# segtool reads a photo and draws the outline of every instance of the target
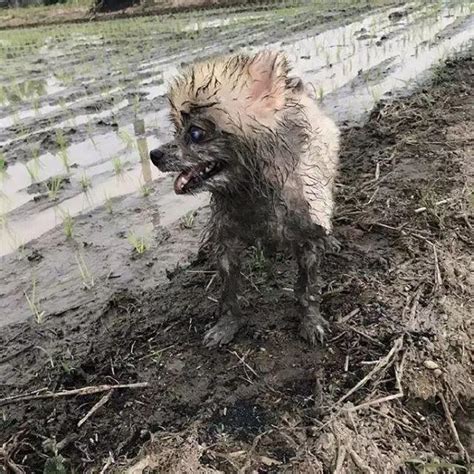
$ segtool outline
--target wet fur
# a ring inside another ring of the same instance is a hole
[[[338,164],[339,132],[334,123],[320,111],[314,99],[298,78],[292,76],[286,59],[282,54],[266,51],[252,57],[240,55],[199,64],[188,69],[172,85],[169,94],[171,117],[176,129],[175,140],[160,148],[160,159],[153,162],[163,171],[180,171],[203,162],[221,163],[223,170],[201,186],[200,190],[210,190],[212,215],[205,236],[207,245],[216,255],[222,280],[221,319],[205,336],[205,342],[211,346],[229,342],[244,322],[238,303],[239,263],[243,249],[247,246],[260,244],[273,250],[291,248],[298,265],[299,276],[295,286],[295,294],[302,306],[302,334],[311,342],[322,339],[326,323],[319,313],[320,287],[319,266],[331,236],[331,219],[333,211],[333,186]],[[203,127],[209,139],[200,144],[189,143],[189,125]]]

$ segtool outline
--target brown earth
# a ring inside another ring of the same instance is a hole
[[[158,472],[191,473],[234,472],[323,472],[354,473],[467,471],[474,452],[474,430],[471,370],[473,294],[472,230],[473,130],[473,60],[469,57],[449,62],[437,71],[434,80],[409,97],[378,106],[365,126],[344,130],[335,232],[343,247],[340,253],[327,256],[323,311],[332,324],[332,332],[324,347],[311,348],[297,336],[297,308],[289,291],[296,276],[293,264],[282,255],[271,270],[260,254],[250,248],[243,268],[248,287],[242,297],[245,312],[252,317],[252,325],[227,348],[208,350],[200,344],[205,329],[215,321],[218,287],[211,265],[195,260],[191,265],[168,271],[169,283],[150,284],[146,256],[141,271],[144,290],[115,289],[92,304],[77,306],[49,317],[40,325],[32,321],[9,325],[0,331],[0,447],[0,458],[6,471],[29,472],[114,472]],[[198,230],[207,214],[201,210],[192,229],[172,228],[165,245],[195,248]],[[98,385],[148,382],[148,386],[74,396],[57,392]],[[56,398],[7,399],[19,395],[48,396],[56,392]],[[80,422],[103,397],[104,404],[78,427]]]

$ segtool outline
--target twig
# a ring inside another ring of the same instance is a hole
[[[237,352],[233,351],[229,351],[229,353],[230,353],[238,358],[241,363],[247,368],[257,377],[258,377],[258,375],[254,369],[249,365],[248,364],[243,357],[239,356],[239,355]],[[246,356],[248,354],[247,352]]]
[[[114,390],[112,389],[101,398],[90,410],[77,424],[78,427],[81,427],[95,412],[109,401],[112,395]]]
[[[338,452],[335,469],[334,468],[333,474],[340,474],[344,471],[342,471],[344,462],[346,457],[347,449],[345,445],[340,445],[338,451]]]
[[[78,388],[80,389],[67,390],[53,393],[53,392],[38,394],[30,394],[32,393],[7,397],[0,399],[0,406],[1,406],[21,401],[55,398],[78,395],[82,396],[108,391],[115,389],[124,389],[128,388],[130,389],[146,387],[150,384],[147,382],[141,382],[137,383],[128,384],[106,385],[108,384]]]
[[[351,389],[336,402],[336,405],[341,403],[349,397],[368,382],[373,376],[381,370],[385,368],[390,364],[391,360],[396,353],[400,350],[403,344],[403,336],[399,336],[401,337],[397,338],[392,348],[386,356],[379,360],[379,361],[372,370]]]
[[[363,473],[370,474],[374,474],[374,471],[368,466],[364,463],[362,459],[353,449],[353,448],[348,446],[347,449],[354,463]]]
[[[349,407],[344,409],[346,412],[350,412],[357,411],[357,410],[369,407],[389,401],[395,399],[403,397],[405,395],[402,393],[396,393],[398,394],[394,394],[383,397],[365,402],[356,406]]]
[[[435,275],[435,287],[437,288],[441,287],[443,283],[439,266],[437,251],[435,244],[432,244],[433,251],[434,255]]]
[[[392,416],[390,416],[374,408],[370,407],[370,410],[377,415],[392,421],[393,422],[397,424],[411,432],[416,433],[418,433],[418,431],[407,424],[399,420]]]
[[[337,323],[344,323],[346,322],[353,317],[360,313],[360,308],[356,308],[346,315],[342,317],[337,320]]]
[[[438,395],[442,403],[445,414],[457,447],[467,463],[470,463],[469,455],[461,442],[455,425],[453,420],[447,403],[443,393],[439,393]]]

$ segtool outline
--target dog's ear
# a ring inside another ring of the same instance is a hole
[[[248,72],[250,79],[248,97],[249,105],[256,116],[279,110],[284,106],[286,101],[287,83],[289,68],[288,62],[284,54],[277,52],[267,51],[263,51],[254,56],[249,63]]]

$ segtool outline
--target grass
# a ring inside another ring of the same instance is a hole
[[[122,174],[124,170],[124,164],[122,160],[118,157],[114,157],[113,159],[112,157],[112,164],[114,171],[114,173],[118,176]]]
[[[113,209],[112,200],[105,192],[104,196],[105,200],[104,204],[106,208],[108,213],[112,215],[113,213]]]
[[[41,310],[39,303],[37,294],[36,279],[37,278],[33,277],[31,294],[29,296],[26,291],[24,294],[31,312],[37,323],[40,324],[42,323],[44,319],[45,311]]]
[[[147,250],[148,246],[146,240],[144,236],[140,236],[133,232],[131,232],[128,236],[128,240],[131,245],[132,245],[133,249],[136,253],[140,255],[142,254]]]
[[[190,211],[184,215],[181,219],[180,222],[180,226],[183,228],[188,229],[192,229],[194,226],[196,214],[196,211]]]
[[[46,184],[47,191],[50,199],[53,200],[57,199],[58,194],[63,184],[63,178],[59,176],[53,176]]]
[[[82,177],[80,179],[80,185],[83,192],[86,192],[91,188],[92,184],[91,180],[84,172]]]
[[[152,190],[152,188],[146,184],[145,183],[141,183],[143,184],[140,184],[140,192],[142,196],[146,198],[147,197],[151,194]]]
[[[24,165],[26,169],[32,183],[33,183],[37,182],[39,177],[40,163],[38,158],[36,158]]]
[[[69,240],[73,238],[74,232],[74,220],[72,216],[70,214],[68,210],[63,210],[59,208],[59,212],[62,217],[63,221],[63,229],[66,239]]]
[[[85,288],[89,290],[94,287],[95,282],[93,277],[86,264],[82,255],[80,254],[76,254],[75,256],[76,262],[78,266],[83,284]]]

